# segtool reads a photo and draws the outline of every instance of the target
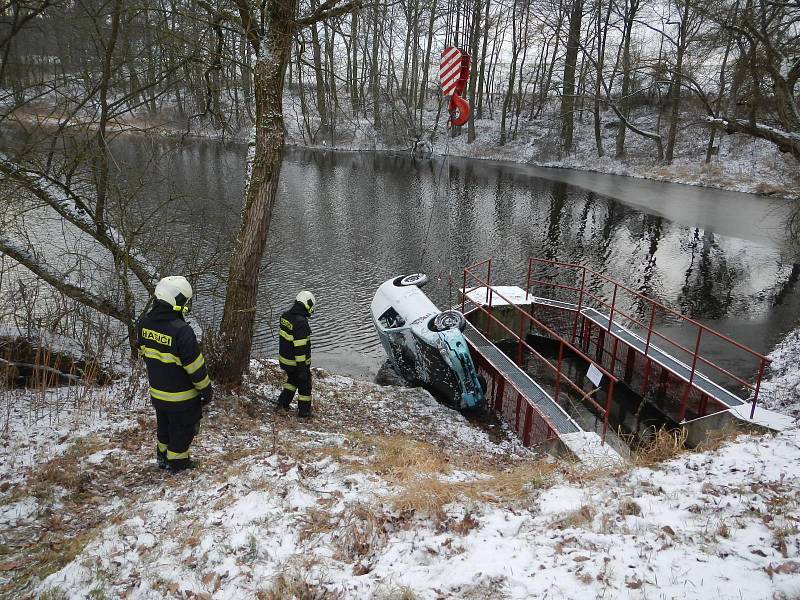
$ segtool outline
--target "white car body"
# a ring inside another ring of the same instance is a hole
[[[442,313],[417,285],[400,283],[408,279],[401,276],[386,281],[378,288],[371,304],[371,313],[375,329],[393,367],[409,384],[422,386],[451,406],[460,410],[483,407],[485,403],[483,386],[472,361],[467,343],[458,327],[454,326],[438,331],[432,328],[433,320]]]

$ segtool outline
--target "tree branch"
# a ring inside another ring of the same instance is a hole
[[[64,276],[51,270],[32,254],[9,239],[4,237],[0,237],[0,251],[16,261],[65,295],[78,301],[83,304],[92,308],[123,323],[129,324],[133,316],[127,314],[117,305],[109,299],[104,298],[68,282]]]
[[[54,210],[63,218],[90,236],[112,253],[115,258],[128,266],[146,289],[152,294],[158,277],[156,271],[128,245],[119,232],[106,224],[98,222],[77,194],[59,181],[48,176],[22,167],[9,159],[0,152],[0,173],[20,185]]]
[[[769,141],[776,145],[781,152],[790,153],[800,161],[800,134],[783,131],[761,123],[753,123],[740,119],[734,119],[714,118],[708,117],[705,122],[709,125],[713,127],[725,130],[728,134],[739,133],[743,133]]]
[[[346,14],[354,10],[361,8],[361,0],[351,0],[344,4],[337,6],[340,0],[327,0],[311,13],[304,17],[299,18],[294,22],[298,26],[308,26],[328,19]]]
[[[243,29],[248,40],[257,55],[260,50],[260,36],[254,20],[253,15],[247,0],[235,0],[235,3],[238,9]]]

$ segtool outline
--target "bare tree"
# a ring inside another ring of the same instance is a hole
[[[637,17],[640,5],[640,0],[624,0],[624,4],[619,6],[620,16],[622,20],[622,27],[621,60],[622,80],[620,92],[620,111],[627,120],[630,115],[630,106],[632,71],[630,50],[633,26]],[[625,140],[628,127],[621,119],[617,130],[615,154],[617,158],[621,158],[625,152]]]
[[[751,94],[752,98],[746,118],[727,113],[709,115],[708,123],[729,133],[743,133],[770,141],[782,152],[790,153],[800,160],[800,110],[798,106],[797,82],[800,77],[800,32],[797,27],[800,17],[800,4],[788,2],[773,2],[769,0],[747,0],[741,6],[737,3],[727,5],[730,10],[736,10],[736,19],[730,19],[724,12],[721,20],[726,28],[735,33],[744,52],[739,56],[739,61],[745,61],[751,76]]]
[[[249,149],[242,221],[231,258],[223,318],[220,327],[220,360],[215,369],[215,375],[221,383],[235,385],[240,382],[249,361],[254,324],[259,271],[268,235],[277,188],[285,137],[283,114],[283,92],[286,72],[295,31],[300,27],[313,26],[326,19],[350,12],[358,3],[327,0],[303,16],[298,14],[298,0],[286,0],[282,2],[252,3],[246,0],[236,0],[241,26],[256,57],[254,66],[255,122]]]
[[[672,0],[677,11],[677,21],[670,21],[666,24],[673,24],[677,26],[677,33],[673,36],[666,36],[672,43],[675,50],[675,63],[672,69],[672,77],[669,96],[670,111],[669,126],[665,154],[665,160],[670,164],[674,157],[674,149],[676,144],[681,104],[681,93],[683,88],[684,62],[689,46],[694,42],[699,31],[703,25],[704,12],[698,0]]]
[[[66,296],[122,323],[132,348],[134,324],[143,303],[153,291],[161,261],[154,261],[142,254],[142,238],[149,233],[163,235],[164,228],[175,224],[162,215],[163,204],[146,207],[133,200],[138,192],[125,184],[114,161],[112,144],[117,132],[115,123],[170,91],[163,83],[198,56],[193,51],[158,71],[131,79],[131,75],[142,63],[140,58],[145,55],[141,38],[131,39],[141,14],[117,0],[100,6],[53,3],[35,17],[40,20],[35,28],[18,28],[13,33],[23,45],[39,39],[41,29],[54,36],[39,52],[62,51],[59,37],[81,33],[74,46],[101,48],[96,71],[85,70],[85,64],[65,53],[60,56],[60,71],[30,61],[29,74],[38,68],[37,77],[20,76],[19,84],[27,82],[19,102],[1,116],[7,127],[18,126],[20,142],[0,156],[0,184],[6,209],[0,223],[0,250]],[[64,257],[74,256],[73,264],[52,264],[28,236],[23,219],[32,204],[91,242],[85,249],[64,250]],[[41,110],[35,102],[46,95],[51,99],[46,114],[37,115],[37,121],[27,121],[25,110]],[[81,263],[103,267],[78,279]],[[94,254],[108,258],[108,270]],[[70,15],[67,28],[62,29],[66,12]]]
[[[575,74],[580,43],[581,28],[583,13],[583,0],[572,0],[563,77],[563,84],[561,104],[561,117],[562,123],[561,134],[563,147],[566,152],[571,152],[573,145],[575,97]]]

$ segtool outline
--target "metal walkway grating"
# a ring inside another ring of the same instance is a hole
[[[707,395],[730,407],[746,404],[742,399],[712,381],[706,376],[696,370],[692,385]],[[691,367],[687,365],[651,343],[648,349],[646,356],[683,380],[688,382],[691,376]],[[644,355],[647,345],[645,340],[631,331],[612,322],[611,334]],[[609,321],[607,316],[591,308],[584,308],[581,313],[607,331]]]
[[[539,411],[550,423],[559,435],[583,431],[556,402],[518,366],[474,327],[471,323],[468,322],[463,334],[498,370],[507,380],[512,382],[517,388]]]

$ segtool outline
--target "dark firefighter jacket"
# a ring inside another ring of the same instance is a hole
[[[210,385],[204,358],[199,349],[195,334],[190,325],[184,321],[183,315],[166,302],[157,300],[148,314],[141,318],[137,324],[138,346],[140,355],[144,357],[147,368],[150,386],[149,390],[155,409],[170,412],[194,408],[199,402],[200,393]]]
[[[308,320],[308,312],[301,302],[295,302],[292,308],[282,314],[280,320],[279,361],[282,367],[286,368],[310,366],[311,356],[311,332]]]

